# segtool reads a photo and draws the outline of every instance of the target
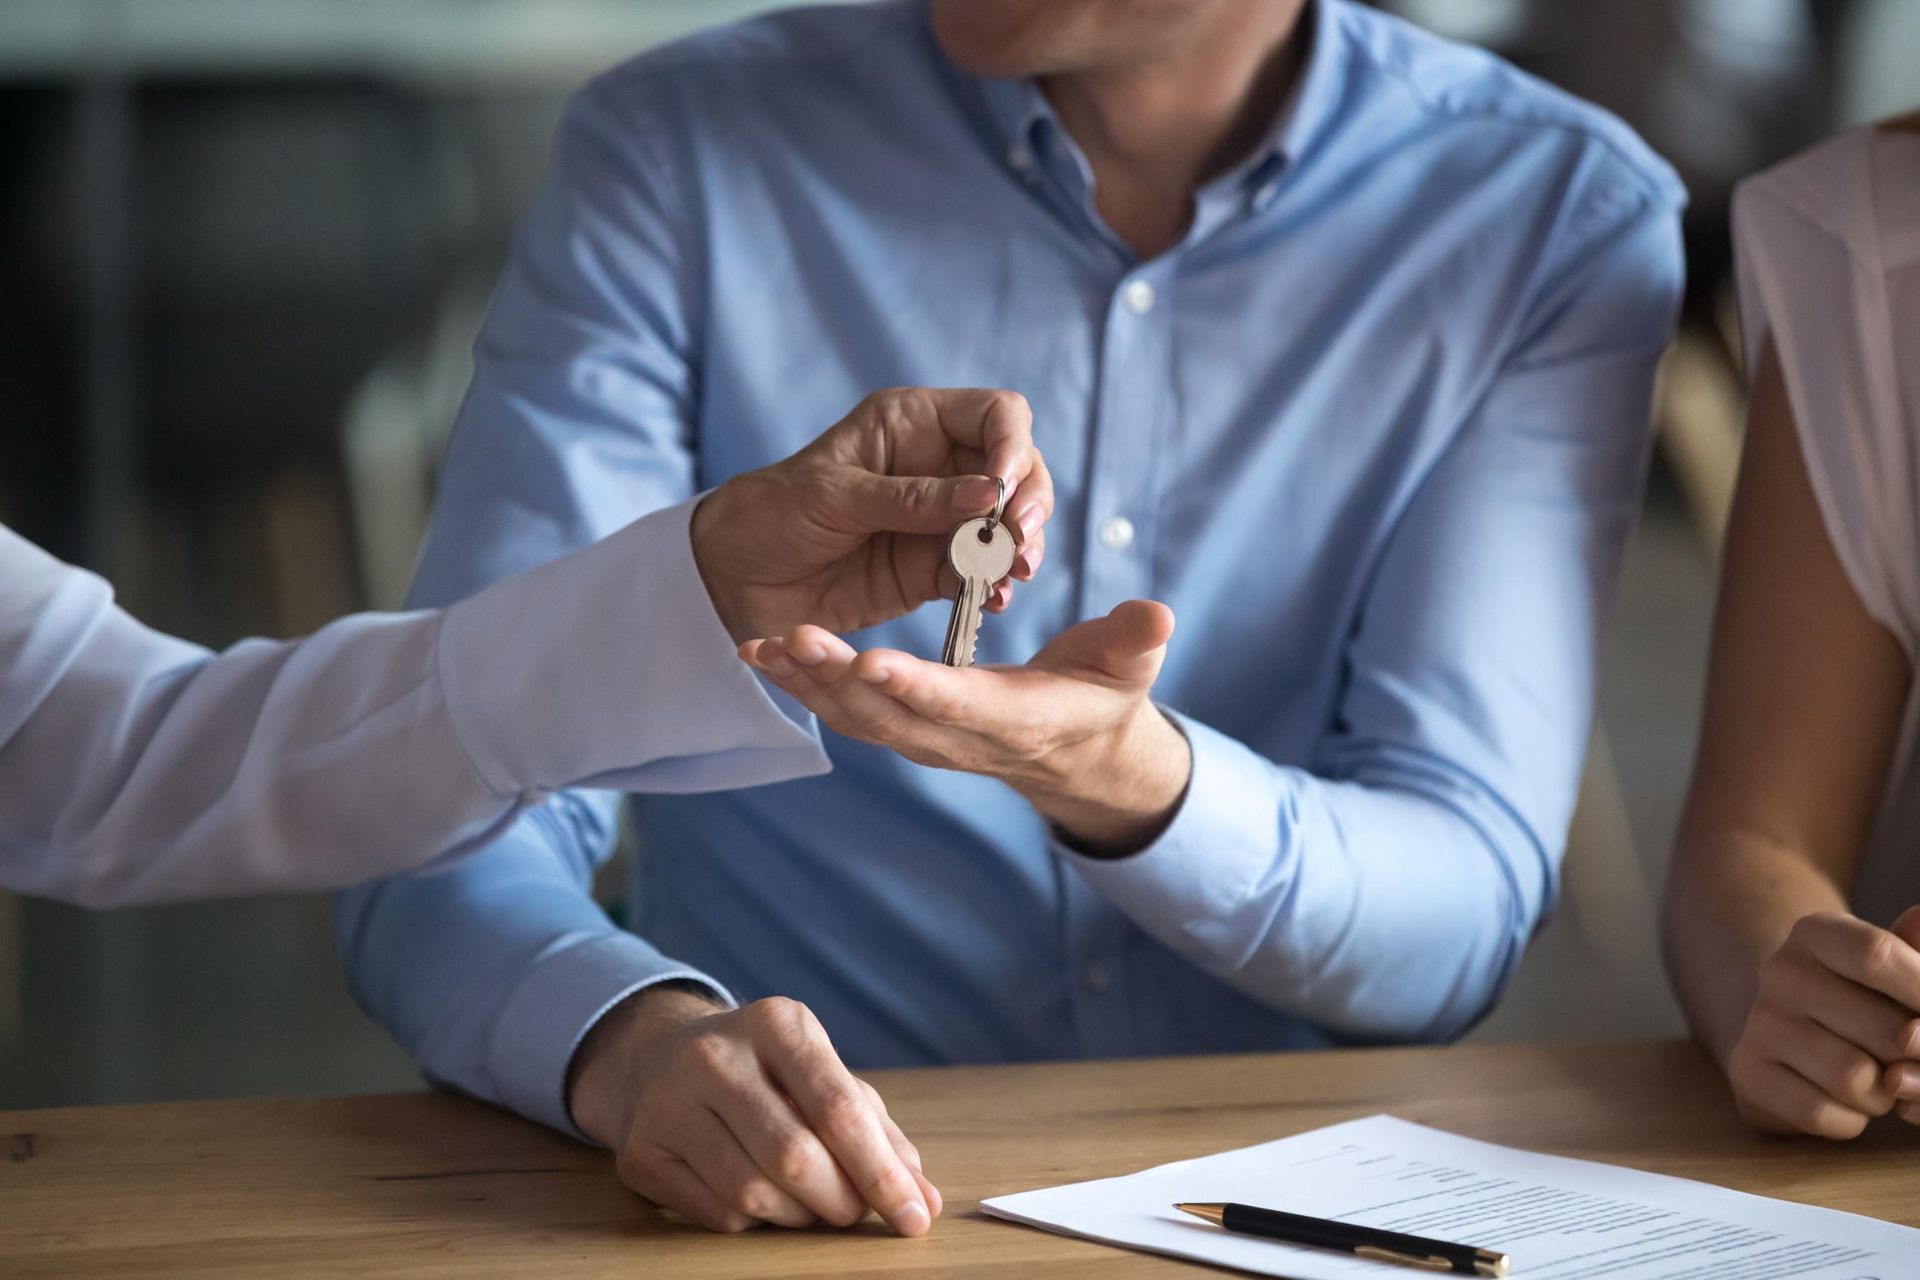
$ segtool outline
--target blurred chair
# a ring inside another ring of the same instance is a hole
[[[1595,725],[1562,867],[1561,895],[1553,917],[1533,941],[1500,1005],[1467,1038],[1478,1041],[1554,1039],[1596,1040],[1679,1034],[1679,1016],[1665,985],[1657,934],[1657,899],[1636,846],[1605,726]]]
[[[340,430],[340,444],[353,520],[357,559],[369,606],[386,611],[402,607],[430,516],[436,469],[472,374],[471,347],[485,313],[489,287],[482,273],[465,274],[442,298],[425,333],[382,356],[349,397]]]
[[[391,611],[403,607],[431,515],[439,463],[473,373],[471,349],[485,315],[496,265],[463,271],[441,299],[424,331],[394,347],[374,365],[349,397],[338,432],[358,565],[369,608]],[[595,876],[594,897],[618,922],[625,917],[625,879],[636,852],[629,814],[623,806],[616,850]]]

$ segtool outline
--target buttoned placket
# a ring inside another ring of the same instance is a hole
[[[1271,167],[1255,185],[1243,173],[1200,194],[1190,232],[1180,246],[1144,263],[1136,260],[1098,219],[1085,160],[1051,121],[1031,121],[1005,154],[1008,166],[1028,184],[1048,183],[1064,209],[1081,215],[1084,233],[1102,240],[1121,268],[1108,289],[1097,354],[1096,396],[1082,509],[1085,525],[1076,610],[1081,618],[1101,616],[1126,599],[1155,597],[1152,551],[1172,424],[1173,335],[1179,267],[1187,251],[1208,239],[1244,211],[1262,209],[1271,201]],[[1136,1037],[1125,959],[1134,928],[1122,914],[1067,867],[1061,877],[1067,988],[1081,1051],[1092,1056],[1132,1053]]]

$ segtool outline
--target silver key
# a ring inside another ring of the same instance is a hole
[[[950,538],[948,558],[950,566],[960,580],[941,658],[947,666],[965,667],[973,665],[977,635],[982,621],[982,610],[997,583],[1007,575],[1014,562],[1016,547],[1013,535],[998,518],[998,503],[994,516],[973,518],[963,523]]]

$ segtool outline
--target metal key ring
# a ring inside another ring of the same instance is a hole
[[[996,500],[991,519],[992,524],[1001,523],[1005,505],[1006,495],[1006,483],[1003,478],[995,477],[997,492]]]

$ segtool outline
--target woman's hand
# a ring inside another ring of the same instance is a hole
[[[1740,1112],[1752,1124],[1775,1131],[1845,1139],[1857,1136],[1872,1118],[1897,1109],[1909,1122],[1920,1122],[1920,951],[1908,939],[1920,934],[1920,907],[1905,913],[1890,931],[1836,911],[1804,916],[1761,969],[1758,993],[1726,1066]]]
[[[722,622],[736,641],[788,632],[805,622],[844,632],[876,625],[954,591],[946,556],[949,537],[961,521],[994,511],[1001,481],[1006,486],[1003,519],[1019,542],[1011,579],[1031,579],[1044,551],[1044,528],[1055,500],[1047,468],[1032,440],[1031,411],[1022,396],[1004,390],[896,388],[870,394],[839,422],[791,458],[728,480],[700,503],[692,519],[693,557]],[[1012,581],[998,583],[986,607],[997,612],[1010,600]]]

